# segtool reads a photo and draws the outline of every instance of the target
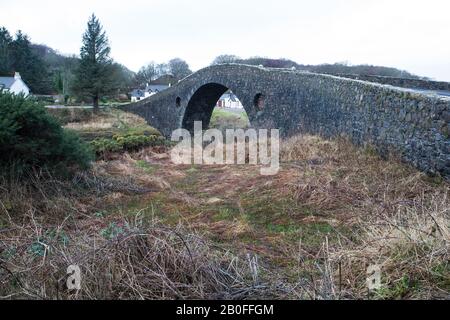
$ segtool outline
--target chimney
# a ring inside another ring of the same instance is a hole
[[[21,79],[20,73],[19,72],[15,72],[14,79],[18,80]]]

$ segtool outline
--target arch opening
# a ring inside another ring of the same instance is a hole
[[[202,129],[214,128],[220,130],[238,128],[244,128],[249,126],[249,122],[247,114],[241,102],[235,94],[227,87],[221,84],[215,83],[209,83],[199,88],[194,94],[189,101],[184,115],[182,127],[193,133],[195,121],[202,121]]]

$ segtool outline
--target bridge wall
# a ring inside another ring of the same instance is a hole
[[[433,81],[427,80],[402,78],[381,76],[367,75],[343,74],[332,74],[340,77],[349,78],[359,80],[395,86],[397,87],[408,88],[423,90],[442,91],[450,92],[450,83],[448,82]]]
[[[382,155],[390,150],[399,152],[406,161],[429,173],[440,173],[450,178],[450,101],[443,98],[408,92],[404,90],[362,81],[326,75],[276,69],[270,69],[241,65],[221,65],[204,69],[190,76],[168,90],[135,104],[124,107],[128,110],[142,116],[153,126],[159,129],[164,135],[169,136],[175,128],[186,127],[186,122],[207,119],[204,128],[209,122],[209,118],[216,102],[225,88],[231,89],[242,102],[253,126],[257,128],[279,128],[283,137],[299,133],[319,134],[326,137],[344,135],[350,137],[354,143],[361,145],[367,143],[374,144]],[[264,94],[264,111],[258,115],[254,99],[257,94]]]

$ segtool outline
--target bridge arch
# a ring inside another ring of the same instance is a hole
[[[221,96],[230,90],[237,96],[239,100],[243,103],[243,99],[230,87],[220,83],[210,82],[200,86],[193,94],[190,98],[185,109],[182,122],[182,128],[193,131],[195,121],[201,121],[204,129],[208,128],[215,107]],[[244,103],[244,110],[249,114],[249,107]]]

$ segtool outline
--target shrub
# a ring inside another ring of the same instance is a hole
[[[91,143],[91,145],[97,154],[102,154],[112,152],[110,153],[118,152],[123,150],[123,146],[116,141],[116,140],[104,138],[100,138],[93,140]]]
[[[88,145],[83,143],[78,136],[73,132],[65,130],[60,126],[57,120],[50,115],[42,105],[34,101],[27,99],[20,95],[18,96],[7,93],[0,93],[0,167],[11,168],[20,173],[32,168],[44,168],[67,173],[67,169],[76,167],[87,168],[92,160],[92,153]]]
[[[153,146],[158,145],[164,140],[162,137],[153,135],[145,136],[147,135],[135,134],[131,133],[131,134],[120,135],[116,135],[112,138],[116,141],[121,145],[122,145],[125,150],[135,150],[147,146]]]
[[[113,135],[112,139],[104,138],[99,138],[92,141],[91,145],[95,151],[99,156],[104,156],[105,154],[118,152],[125,151],[134,151],[144,147],[163,145],[165,144],[165,140],[162,136],[156,135],[145,135],[145,133],[135,132],[130,133]]]
[[[35,102],[42,103],[49,105],[51,105],[55,104],[55,101],[53,97],[51,96],[38,96],[33,98]]]

